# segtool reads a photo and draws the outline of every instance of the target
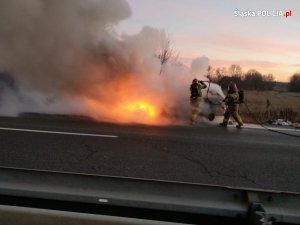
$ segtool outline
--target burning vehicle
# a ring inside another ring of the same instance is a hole
[[[209,121],[213,121],[215,118],[215,116],[223,116],[223,115],[225,111],[225,105],[223,101],[225,97],[221,88],[219,85],[212,83],[209,82],[209,86],[206,91],[204,99],[204,105],[202,108],[203,114]]]
[[[165,101],[169,98],[162,98],[156,92],[152,93],[151,90],[145,94],[142,89],[140,91],[136,82],[129,79],[117,82],[118,86],[111,96],[111,105],[106,99],[102,100],[94,99],[77,98],[73,99],[61,98],[61,96],[57,95],[25,90],[19,87],[12,74],[2,72],[0,75],[0,87],[1,91],[0,100],[0,111],[1,115],[17,116],[23,113],[65,114],[91,116],[96,119],[102,121],[129,123],[160,124],[184,124],[188,121],[189,113],[189,108],[187,95],[176,95],[178,99],[172,99],[172,101]],[[200,116],[201,116],[213,121],[216,115],[223,115],[223,111],[224,107],[222,102],[224,98],[223,92],[219,86],[213,83],[209,83],[208,87],[203,90],[203,100],[201,105]],[[142,92],[141,96],[137,95]]]

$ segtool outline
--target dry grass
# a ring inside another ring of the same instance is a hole
[[[283,92],[269,91],[245,91],[245,100],[248,106],[252,113],[259,121],[264,122],[269,120],[282,119],[288,120],[293,122],[300,121],[300,93]],[[256,122],[248,111],[246,106],[243,104],[240,108],[240,112],[242,117],[245,122]],[[269,100],[270,104],[269,108],[267,108],[267,100]]]

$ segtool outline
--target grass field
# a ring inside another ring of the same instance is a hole
[[[250,113],[244,103],[240,107],[240,113],[242,117],[245,122],[255,122],[255,120],[251,114],[252,113],[259,121],[264,122],[271,120],[281,119],[288,120],[292,122],[300,121],[300,93],[285,92],[267,91],[245,91],[245,101],[250,109]],[[267,107],[267,102],[269,99],[269,107]]]

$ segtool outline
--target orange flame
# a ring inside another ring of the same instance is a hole
[[[107,93],[107,95],[102,95],[102,98],[98,100],[96,98],[87,100],[89,110],[91,115],[97,119],[111,122],[130,123],[155,124],[162,124],[166,123],[166,119],[162,117],[162,107],[164,103],[161,97],[156,94],[151,92],[145,85],[127,77],[127,79],[119,79],[112,83],[104,85],[106,86],[101,90],[105,90],[100,93]]]
[[[119,102],[117,108],[116,106],[112,112],[114,115],[116,119],[117,117],[119,121],[124,122],[131,122],[140,123],[151,124],[155,124],[159,123],[160,120],[159,115],[159,106],[152,101],[140,100],[131,100],[133,101],[129,101]]]
[[[87,101],[91,115],[97,119],[105,121],[125,123],[131,123],[156,124],[162,124],[163,122],[160,113],[160,106],[161,104],[157,101],[156,103],[153,99],[145,100],[134,100],[130,101],[122,99],[122,101],[112,102],[108,103],[90,99],[87,100]]]
[[[154,118],[157,114],[154,106],[146,102],[134,102],[136,103],[131,103],[127,105],[125,105],[125,109],[129,110],[128,111],[133,113],[138,112],[145,112],[149,117]]]

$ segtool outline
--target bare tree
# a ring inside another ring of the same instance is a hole
[[[161,30],[161,47],[160,49],[156,55],[160,60],[161,65],[160,74],[160,76],[163,72],[164,67],[167,62],[172,58],[173,58],[175,62],[178,60],[179,54],[174,48],[173,46],[173,42],[171,40],[170,36],[165,30]]]
[[[212,76],[215,74],[216,70],[217,69],[213,68],[210,64],[207,69],[207,76],[211,77]]]
[[[300,92],[300,72],[298,72],[294,74],[290,79],[289,86],[289,90],[292,92]]]
[[[264,90],[263,76],[262,75],[260,72],[254,69],[251,69],[247,71],[244,77],[244,85],[245,89],[250,90],[260,90],[260,91]]]
[[[229,68],[228,70],[229,74],[229,75],[233,76],[237,76],[240,77],[244,74],[243,73],[241,66],[236,64],[232,64]]]

